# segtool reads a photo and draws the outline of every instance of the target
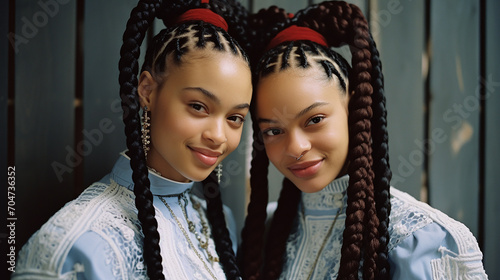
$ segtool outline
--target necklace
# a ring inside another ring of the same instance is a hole
[[[344,204],[344,200],[345,192],[344,195],[342,197],[342,204],[338,210],[332,224],[331,225],[325,237],[312,266],[308,276],[307,278],[308,280],[312,278],[311,277],[314,271],[317,264],[317,262],[328,239],[341,212],[343,208]]]
[[[193,233],[200,244],[200,247],[206,251],[208,258],[211,263],[215,262],[219,262],[219,258],[212,255],[208,249],[208,241],[210,237],[208,230],[208,225],[206,221],[202,218],[203,216],[201,207],[200,203],[191,198],[191,200],[193,207],[199,214],[202,227],[201,233],[204,235],[205,239],[203,241],[200,235],[196,230],[195,225],[190,219],[189,221],[186,210],[188,203],[186,196],[181,196],[184,202],[183,206],[181,202],[181,197],[179,197],[179,204],[182,206],[181,209],[188,224],[188,228],[191,233]]]
[[[195,247],[190,238],[188,234],[171,208],[162,196],[159,196],[159,198],[164,204],[167,208],[176,222],[181,231],[185,237],[189,245],[203,264],[205,268],[209,273],[212,277],[213,279],[217,280],[217,278],[214,274],[210,269],[204,259]],[[187,219],[187,215],[182,205],[181,205],[181,209],[182,208],[189,226],[191,232],[191,224],[194,231],[194,223],[191,221]],[[210,257],[211,257],[215,259],[208,251],[208,237],[206,242],[207,246],[207,248],[203,248],[206,250],[210,261]],[[185,199],[183,193],[179,197],[179,203],[181,204],[181,199]],[[200,214],[200,220],[202,220],[202,225],[204,222],[202,219]],[[208,236],[208,226],[206,231]],[[213,261],[218,261],[218,257],[217,259]],[[200,241],[200,246],[202,246],[201,243]],[[198,240],[198,235],[197,238]]]

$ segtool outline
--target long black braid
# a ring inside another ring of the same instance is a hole
[[[379,218],[379,235],[380,247],[377,265],[379,274],[375,279],[389,279],[390,268],[388,260],[388,246],[390,237],[389,232],[389,216],[391,211],[390,194],[390,182],[392,175],[389,163],[389,151],[388,140],[386,100],[384,92],[384,81],[379,53],[372,37],[372,65],[373,93],[372,98],[373,102],[372,133],[373,145],[372,143],[373,153],[373,170],[376,175],[374,181],[377,215]]]
[[[342,86],[347,93],[354,92],[349,103],[349,118],[350,144],[348,173],[350,177],[347,208],[341,260],[338,279],[358,279],[358,271],[362,264],[364,279],[389,279],[390,272],[387,250],[389,239],[388,229],[390,209],[389,183],[391,176],[388,160],[388,141],[386,123],[385,97],[383,91],[383,79],[378,51],[368,29],[368,25],[359,8],[351,4],[331,1],[311,6],[299,12],[292,19],[281,9],[274,6],[266,10],[262,10],[250,19],[249,23],[254,31],[250,36],[261,37],[253,39],[258,45],[253,47],[250,54],[254,69],[254,84],[261,77],[285,69],[290,66],[307,68],[315,62],[324,70],[327,77],[338,76]],[[267,239],[269,243],[262,258],[263,238],[259,235],[265,222],[258,205],[267,205],[267,195],[263,198],[253,194],[267,192],[267,180],[261,177],[267,176],[267,158],[264,148],[254,146],[251,172],[251,181],[252,192],[245,227],[242,234],[243,274],[248,279],[276,279],[281,274],[286,243],[291,227],[291,222],[297,213],[297,206],[300,200],[296,192],[290,191],[291,182],[285,182]],[[340,77],[346,75],[347,63],[336,53],[315,43],[308,41],[285,42],[265,52],[265,47],[277,33],[290,25],[306,26],[324,35],[330,47],[339,47],[345,44],[349,45],[353,54],[352,68],[349,72],[349,89],[345,88]],[[254,131],[254,142],[258,142],[260,135]],[[339,66],[343,75],[337,72],[333,63]],[[252,117],[255,117],[255,108],[252,108]],[[280,57],[281,65],[275,66]],[[260,129],[255,124],[254,129]]]
[[[161,74],[165,72],[168,55],[172,55],[174,63],[182,63],[182,56],[191,50],[185,45],[189,40],[198,39],[196,48],[205,48],[209,46],[218,51],[228,51],[249,61],[243,49],[236,40],[247,42],[245,36],[247,11],[236,1],[212,1],[208,4],[203,4],[199,1],[177,1],[141,0],[132,11],[123,36],[123,44],[120,52],[121,56],[119,64],[120,74],[119,78],[124,122],[131,167],[133,171],[135,202],[138,212],[138,216],[144,236],[144,250],[143,254],[149,279],[164,279],[159,243],[158,225],[156,220],[145,155],[142,147],[141,136],[140,108],[137,91],[138,79],[138,63],[141,45],[148,29],[152,24],[155,17],[163,20],[167,27],[155,36],[151,45],[148,49],[142,69],[150,72],[161,83]],[[223,269],[228,279],[238,279],[240,274],[235,262],[234,253],[222,210],[222,203],[217,182],[209,178],[204,181],[204,185],[210,184],[211,192],[204,192],[207,200],[207,216],[213,229],[212,233]],[[181,14],[192,8],[207,8],[222,16],[228,23],[229,28],[227,32],[220,28],[200,21],[194,22],[187,22],[175,25],[175,19]],[[189,37],[184,35],[191,29],[195,30],[195,36]]]

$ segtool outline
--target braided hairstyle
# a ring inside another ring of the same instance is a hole
[[[300,11],[293,17],[280,8],[273,6],[254,15],[248,21],[253,32],[249,35],[256,44],[250,52],[254,75],[254,82],[257,83],[259,78],[293,67],[307,68],[315,64],[324,70],[328,79],[334,75],[339,77],[341,86],[347,94],[352,93],[349,104],[349,148],[347,172],[349,176],[348,197],[340,265],[338,279],[358,279],[358,272],[363,271],[363,279],[390,279],[388,256],[390,200],[389,185],[391,177],[388,154],[388,135],[386,125],[386,113],[381,64],[375,43],[370,33],[367,21],[357,6],[343,2],[330,1],[314,5]],[[256,119],[256,108],[251,107],[254,133],[253,156],[251,170],[251,193],[247,216],[242,234],[241,257],[243,274],[246,279],[276,279],[281,275],[286,243],[296,216],[301,193],[290,180],[285,178],[276,211],[267,236],[267,247],[264,243],[264,232],[268,199],[268,186],[267,177],[269,161],[265,152],[263,141]],[[266,46],[277,33],[292,25],[311,28],[325,37],[328,47],[306,40],[284,42],[266,51]],[[329,48],[348,44],[352,53],[352,70],[339,54]],[[342,77],[349,77],[349,89]],[[337,64],[342,73],[338,73],[333,64]],[[256,105],[254,93],[252,103]]]
[[[138,80],[138,61],[140,53],[140,47],[147,31],[155,18],[161,19],[167,27],[154,37],[151,44],[148,48],[142,70],[150,72],[155,79],[161,84],[162,73],[165,73],[167,67],[167,58],[172,57],[173,63],[181,64],[183,55],[194,49],[200,49],[211,48],[215,51],[231,53],[249,62],[244,50],[235,40],[245,41],[245,28],[247,20],[247,12],[237,1],[227,0],[202,1],[198,0],[192,1],[186,0],[172,1],[150,0],[140,0],[136,7],[131,12],[123,38],[123,44],[121,48],[119,66],[120,73],[119,79],[126,138],[133,174],[135,201],[144,238],[143,254],[149,279],[164,279],[161,254],[159,244],[160,237],[153,204],[153,196],[151,192],[145,153],[142,146],[141,137],[140,105],[137,92]],[[223,214],[221,197],[217,181],[213,173],[203,182],[207,204],[207,216],[212,227],[212,233],[221,264],[228,279],[238,279],[240,274]],[[180,23],[175,22],[178,16],[193,8],[204,8],[209,9],[224,18],[228,24],[228,32],[211,24],[201,21],[188,21]]]

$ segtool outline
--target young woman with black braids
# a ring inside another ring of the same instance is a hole
[[[256,37],[253,41],[263,45],[253,47],[251,55],[255,67],[254,84],[255,91],[252,103],[252,116],[254,131],[253,157],[251,171],[251,194],[245,226],[242,233],[241,264],[244,279],[446,279],[487,279],[482,264],[482,255],[474,237],[465,226],[442,213],[389,186],[391,175],[388,157],[388,143],[383,79],[379,55],[365,19],[358,7],[344,2],[323,2],[299,12],[293,17],[276,7],[261,11],[248,21]],[[269,160],[285,177],[282,189],[272,221],[265,237],[266,208],[268,204],[268,183],[267,179]],[[352,53],[352,67],[337,53],[330,48],[348,44]]]
[[[29,241],[21,251],[14,279],[240,279],[240,274],[236,265],[234,249],[236,242],[231,240],[224,213],[229,211],[223,208],[215,169],[227,155],[236,148],[240,140],[244,118],[248,112],[252,93],[251,74],[247,56],[236,40],[243,40],[247,14],[236,1],[199,0],[191,1],[162,1],[142,0],[131,13],[123,39],[120,64],[120,91],[128,150],[122,154],[109,174],[88,188],[75,200],[69,203],[51,218]],[[146,33],[155,18],[162,19],[167,28],[154,37],[148,49],[142,71],[138,80],[138,66],[139,50]],[[191,193],[193,181],[203,181],[204,201]],[[142,107],[142,125],[140,114]]]

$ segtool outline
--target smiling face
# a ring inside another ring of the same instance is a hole
[[[321,190],[334,179],[340,175],[345,174],[345,162],[347,157],[349,144],[348,127],[348,96],[340,86],[337,76],[327,80],[324,71],[315,67],[311,67],[306,70],[298,68],[292,68],[282,71],[278,71],[260,79],[257,88],[257,119],[260,129],[263,134],[266,152],[269,159],[281,173],[293,182],[301,191],[309,193]]]
[[[248,64],[240,57],[227,52],[218,52],[210,50],[193,50],[183,56],[183,61],[179,64],[175,64],[171,57],[167,58],[168,71],[163,78],[161,86],[153,78],[149,72],[142,72],[139,87],[142,108],[146,105],[151,112],[151,142],[147,160],[149,166],[155,169],[165,177],[180,182],[191,181],[200,181],[206,178],[221,161],[238,146],[241,136],[244,119],[248,112],[252,93],[251,76]]]

